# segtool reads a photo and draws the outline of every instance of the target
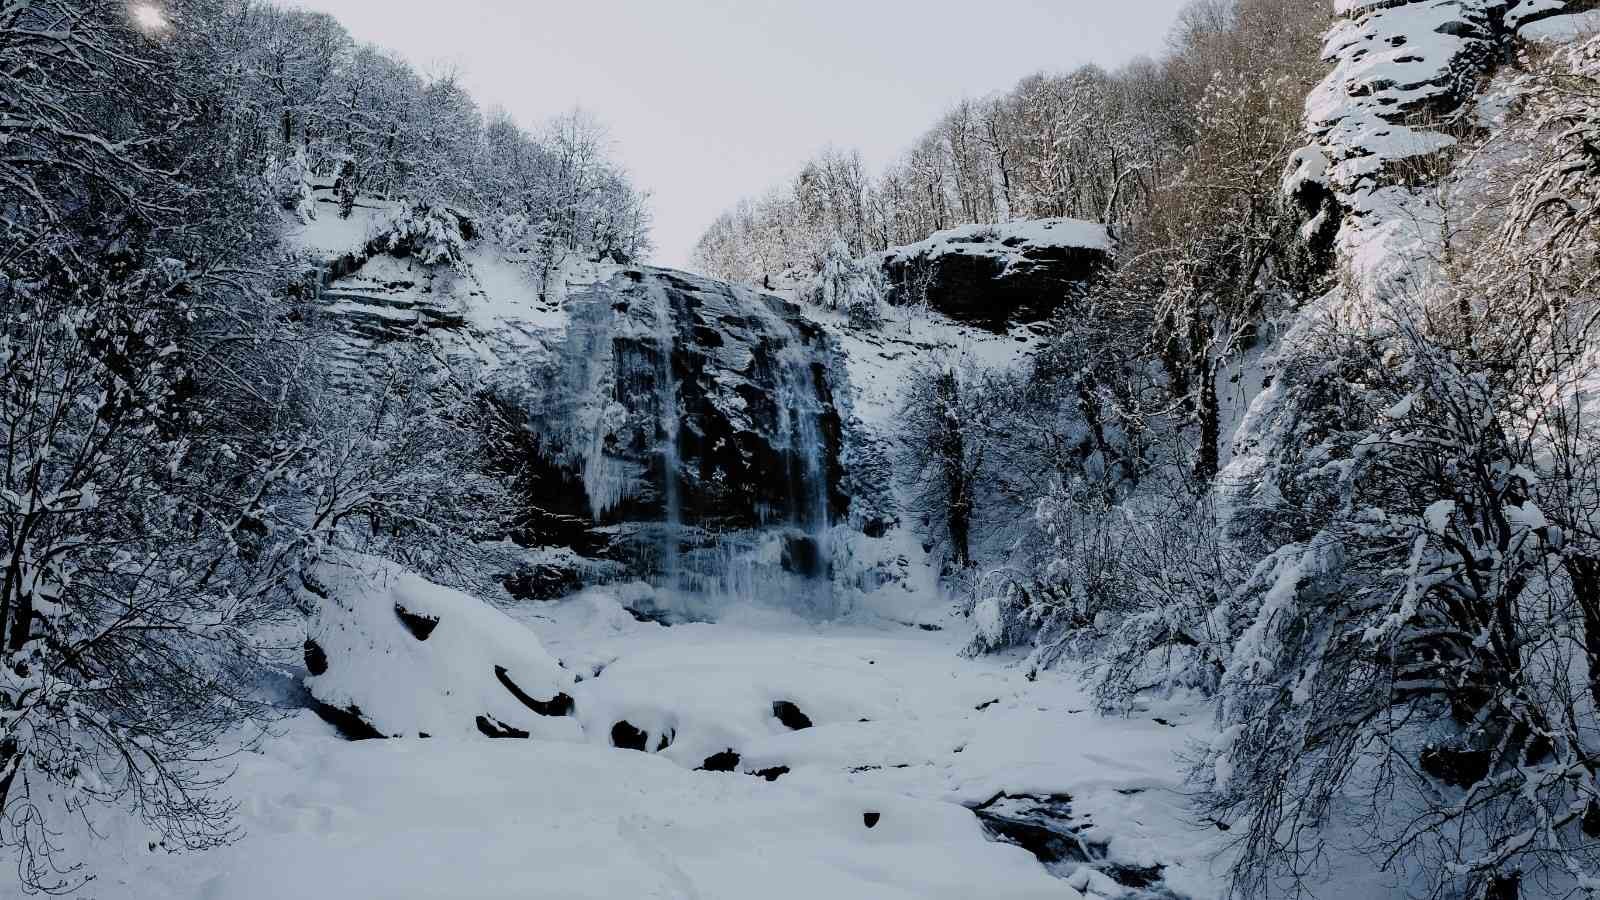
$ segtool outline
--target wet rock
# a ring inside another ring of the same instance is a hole
[[[878,812],[863,812],[863,822],[866,828],[871,829],[875,827],[879,822],[882,815]]]
[[[780,777],[787,774],[791,771],[789,766],[777,766],[760,769],[750,773],[751,774],[764,779],[769,782],[774,782]]]
[[[503,372],[495,391],[522,413],[537,457],[524,488],[529,506],[570,518],[573,531],[604,530],[615,542],[606,550],[634,577],[653,577],[666,570],[665,541],[678,543],[672,563],[683,578],[720,575],[696,566],[700,553],[723,545],[730,536],[785,526],[810,534],[827,521],[843,521],[850,503],[842,487],[843,418],[835,395],[846,389],[839,352],[828,333],[785,300],[678,272],[638,266],[572,292],[567,299],[568,327],[542,365]],[[788,569],[806,577],[826,570],[820,549],[797,540],[786,552]],[[570,543],[570,536],[550,535],[552,543]]]
[[[741,755],[730,748],[705,758],[699,770],[715,772],[732,772],[736,770],[741,759]]]
[[[780,566],[784,571],[810,578],[821,577],[827,573],[827,559],[817,539],[812,535],[796,532],[789,532],[784,535]]]
[[[1065,878],[1080,890],[1096,882],[1122,890],[1116,896],[1165,900],[1176,897],[1163,882],[1164,866],[1135,864],[1107,858],[1107,845],[1086,839],[1081,833],[1086,825],[1073,814],[1071,797],[1066,795],[1033,796],[1000,794],[972,808],[990,838],[1021,846],[1032,854],[1052,873]]]
[[[1040,862],[1048,864],[1066,861],[1086,863],[1091,860],[1086,847],[1077,836],[1077,829],[1071,816],[1070,797],[1062,795],[1041,798],[1008,796],[1003,793],[973,809],[988,834],[997,839],[1020,846],[1034,855]]]
[[[419,641],[426,641],[440,622],[439,617],[413,613],[397,603],[394,607],[396,615],[409,632]]]
[[[772,714],[786,727],[792,730],[800,730],[812,727],[814,723],[792,702],[785,699],[772,703]]]
[[[648,744],[648,734],[624,720],[614,724],[611,731],[611,742],[614,747],[640,751],[645,751]]]

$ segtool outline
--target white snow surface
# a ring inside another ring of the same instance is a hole
[[[543,648],[535,637],[498,610],[469,595],[440,586],[389,562],[372,557],[354,556],[344,561],[319,563],[312,574],[322,594],[313,600],[316,612],[306,632],[327,654],[327,671],[307,678],[307,686],[318,700],[336,708],[358,705],[362,717],[384,734],[394,736],[470,736],[478,733],[477,716],[552,739],[577,739],[577,729],[571,719],[537,715],[505,688],[496,676],[497,665],[526,695],[543,702],[572,689],[573,679]],[[401,622],[398,610],[436,622],[425,639],[420,639]]]
[[[250,899],[291,897],[492,898],[1079,898],[1109,887],[1096,873],[1057,879],[1023,849],[988,839],[969,808],[999,794],[1069,794],[1086,840],[1107,845],[1110,860],[1139,865],[1163,864],[1168,887],[1195,900],[1219,896],[1221,834],[1187,816],[1176,756],[1189,740],[1210,740],[1200,706],[1178,701],[1115,720],[1097,717],[1073,672],[1048,672],[1031,681],[1007,658],[965,659],[956,653],[970,629],[960,619],[932,632],[866,616],[822,626],[754,607],[719,623],[663,626],[633,620],[609,591],[591,590],[564,601],[496,609],[408,574],[374,587],[364,563],[345,571],[377,605],[396,597],[441,616],[429,652],[455,661],[417,662],[404,630],[393,636],[396,665],[364,676],[402,702],[439,703],[422,682],[440,672],[476,671],[492,652],[561,656],[579,709],[565,732],[496,740],[442,728],[436,737],[347,742],[309,713],[297,713],[257,749],[238,754],[231,792],[241,800],[242,840],[224,849],[180,856],[151,850],[134,828],[111,828],[88,897]],[[619,718],[673,739],[659,754],[613,749],[608,729]],[[774,700],[794,702],[815,726],[791,732],[773,717]],[[742,754],[735,772],[695,771],[706,755],[730,749]],[[746,773],[779,765],[791,770],[773,782]],[[452,623],[488,646],[449,638]],[[495,702],[472,687],[471,703]],[[431,669],[408,677],[405,664]]]
[[[1600,9],[1552,16],[1529,22],[1519,27],[1517,33],[1520,38],[1536,43],[1551,44],[1561,44],[1574,42],[1581,38],[1600,33]]]

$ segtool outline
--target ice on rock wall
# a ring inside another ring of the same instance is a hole
[[[567,299],[568,331],[547,365],[533,364],[527,413],[542,454],[581,485],[587,516],[629,563],[632,575],[648,578],[665,597],[720,604],[752,599],[830,614],[828,531],[843,507],[838,466],[842,421],[835,402],[833,346],[823,332],[781,299],[666,270],[633,267],[574,292]],[[547,486],[534,485],[535,503]]]

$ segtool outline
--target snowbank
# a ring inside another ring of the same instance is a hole
[[[1080,897],[1016,847],[987,841],[972,813],[954,804],[878,790],[794,786],[745,777],[692,772],[650,755],[582,746],[518,741],[375,741],[351,744],[316,735],[302,722],[300,733],[244,760],[235,785],[249,793],[242,814],[250,839],[239,845],[198,857],[150,856],[98,883],[108,895],[138,900],[208,898],[276,900],[286,897],[379,897],[400,900],[663,897],[737,900],[830,897],[880,900]],[[866,812],[879,813],[874,827],[865,827]]]
[[[346,562],[319,563],[308,582],[317,609],[308,627],[307,662],[311,673],[305,684],[321,704],[386,736],[529,736],[577,740],[577,722],[569,717],[573,679],[543,648],[534,633],[474,597],[430,582],[389,562],[357,555]]]

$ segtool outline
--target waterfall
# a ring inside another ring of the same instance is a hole
[[[677,383],[672,360],[677,338],[670,296],[658,285],[652,284],[649,293],[654,304],[656,346],[660,357],[656,375],[656,401],[659,419],[662,463],[663,518],[660,548],[663,586],[671,590],[680,589],[679,576],[683,522],[679,480],[680,459],[679,448],[680,415]]]
[[[798,529],[815,544],[819,561],[823,554],[826,532],[830,525],[826,453],[820,421],[823,411],[818,387],[807,346],[797,343],[784,347],[779,359],[777,408],[779,419],[779,433],[785,436],[789,453],[790,506],[787,517],[790,525]],[[807,565],[805,575],[823,574],[816,565]]]
[[[834,487],[831,481],[840,425],[828,373],[835,348],[792,304],[673,271],[630,268],[566,296],[566,331],[536,367],[525,393],[537,444],[557,471],[533,487],[531,500],[542,527],[558,542],[578,534],[619,578],[645,579],[655,586],[660,610],[696,618],[752,602],[821,617],[834,614],[829,545]]]

